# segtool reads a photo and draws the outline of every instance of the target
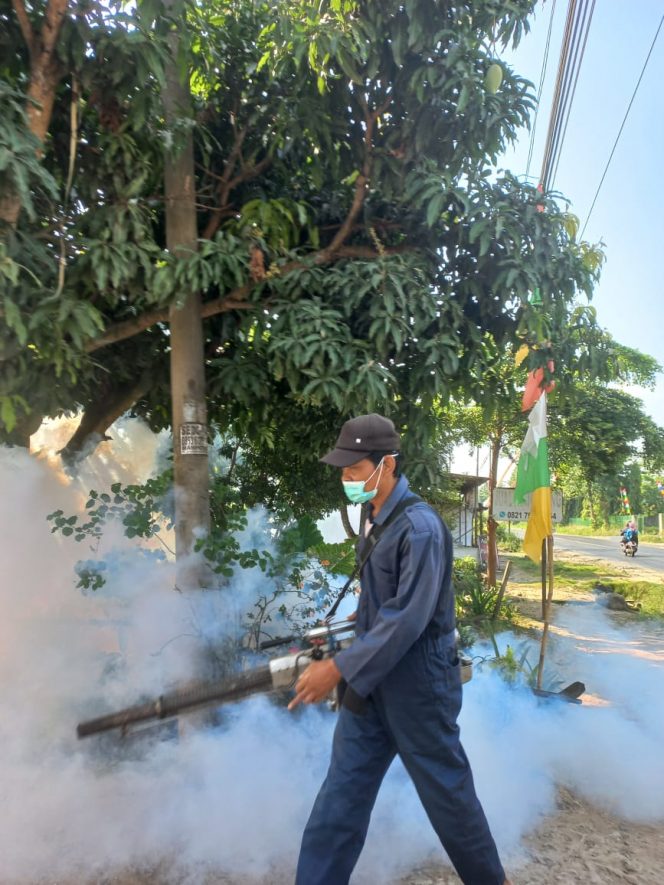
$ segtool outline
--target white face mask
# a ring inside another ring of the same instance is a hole
[[[372,500],[377,495],[377,488],[382,472],[383,458],[376,467],[376,468],[367,480],[363,481],[343,481],[344,491],[349,501],[356,504],[362,504]],[[365,486],[375,474],[380,469],[379,477],[376,482],[376,487],[370,491],[365,491]]]

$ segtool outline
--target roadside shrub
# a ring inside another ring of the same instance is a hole
[[[532,668],[527,659],[527,651],[525,651],[518,657],[511,645],[508,645],[504,653],[496,656],[490,663],[491,668],[497,670],[505,681],[509,684],[513,685],[522,680],[532,687],[535,685],[537,676],[537,668]]]
[[[601,588],[603,592],[612,592],[621,594],[629,601],[640,605],[640,615],[660,618],[664,617],[664,583],[658,582],[623,580],[610,579],[602,581]]]
[[[487,587],[479,571],[477,561],[472,557],[466,557],[455,560],[453,568],[453,581],[455,592],[456,617],[460,623],[485,619],[492,617],[495,609],[498,595],[498,589],[493,587]],[[513,617],[513,609],[509,603],[502,602],[499,617],[509,620]]]
[[[497,523],[496,531],[497,543],[499,549],[508,552],[520,552],[522,547],[522,540],[509,532],[503,523]]]

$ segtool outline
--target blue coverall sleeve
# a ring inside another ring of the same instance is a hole
[[[344,679],[362,697],[367,697],[392,669],[421,635],[434,615],[438,602],[444,566],[443,546],[440,534],[430,528],[425,530],[408,532],[402,543],[397,593],[381,605],[374,623],[368,632],[357,637],[351,646],[337,654],[335,661]]]

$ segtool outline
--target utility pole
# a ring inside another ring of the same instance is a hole
[[[170,361],[175,498],[176,559],[180,560],[193,552],[196,538],[209,530],[208,440],[203,339],[200,292],[188,292],[181,298],[179,306],[171,307],[169,316],[171,345]],[[166,246],[174,256],[185,257],[198,249],[193,139],[190,128],[183,134],[183,127],[177,125],[178,121],[191,119],[191,99],[188,81],[182,83],[177,62],[180,41],[179,30],[184,24],[184,6],[176,0],[164,0],[165,13],[172,19],[168,40],[170,53],[166,68],[166,88],[163,94],[164,113],[167,130],[174,134],[172,146],[166,149],[165,166],[165,192]],[[178,585],[204,585],[197,568],[178,571]]]
[[[498,563],[497,548],[497,524],[493,515],[494,503],[494,492],[497,482],[499,458],[502,441],[502,432],[499,428],[494,434],[490,435],[490,455],[488,512],[487,517],[487,546],[488,550],[487,575],[487,582],[490,587],[495,587],[497,582],[497,567]]]

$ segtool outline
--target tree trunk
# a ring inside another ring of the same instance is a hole
[[[342,504],[339,511],[344,529],[346,533],[347,538],[352,539],[356,538],[357,534],[354,530],[351,524],[348,512],[347,506],[344,504]]]
[[[171,341],[171,385],[173,441],[174,449],[176,558],[180,559],[193,552],[196,538],[209,530],[209,508],[207,426],[201,297],[199,292],[186,293],[181,305],[172,307],[169,313]],[[178,145],[166,154],[165,169],[166,231],[167,248],[175,255],[184,256],[197,250],[198,233],[197,229],[193,139],[190,131],[176,138]],[[169,37],[170,59],[166,66],[166,89],[163,96],[166,125],[171,132],[181,132],[183,128],[176,125],[179,119],[191,117],[191,100],[188,83],[181,82],[178,69],[179,29],[176,22]],[[178,586],[201,584],[201,574],[194,568],[178,575]],[[173,0],[165,0],[164,6],[167,13],[174,16],[177,4]]]
[[[497,549],[497,525],[493,515],[494,491],[497,485],[498,467],[500,452],[502,445],[502,432],[498,432],[490,438],[490,469],[487,526],[487,546],[488,550],[487,577],[487,582],[490,587],[495,587],[497,583],[498,554]]]
[[[147,393],[151,386],[151,379],[147,373],[136,383],[118,388],[102,389],[94,402],[86,407],[77,429],[60,453],[65,462],[72,462],[89,455],[104,438],[109,427]]]
[[[21,447],[29,449],[31,436],[39,429],[43,420],[43,415],[32,410],[29,414],[19,417],[15,426],[12,432],[6,434],[4,441],[7,445]]]
[[[589,511],[590,515],[591,523],[594,528],[595,524],[595,512],[594,491],[592,483],[589,482],[587,485],[588,503]]]
[[[26,107],[29,129],[42,146],[47,136],[53,111],[57,88],[63,73],[63,69],[57,57],[57,43],[68,6],[68,0],[49,0],[47,6],[41,31],[37,33],[33,32],[23,0],[15,0],[14,6],[24,38],[29,50],[31,62]],[[17,193],[7,195],[0,203],[0,220],[13,227],[17,224],[21,209],[21,202]],[[40,146],[38,153],[43,152]]]

